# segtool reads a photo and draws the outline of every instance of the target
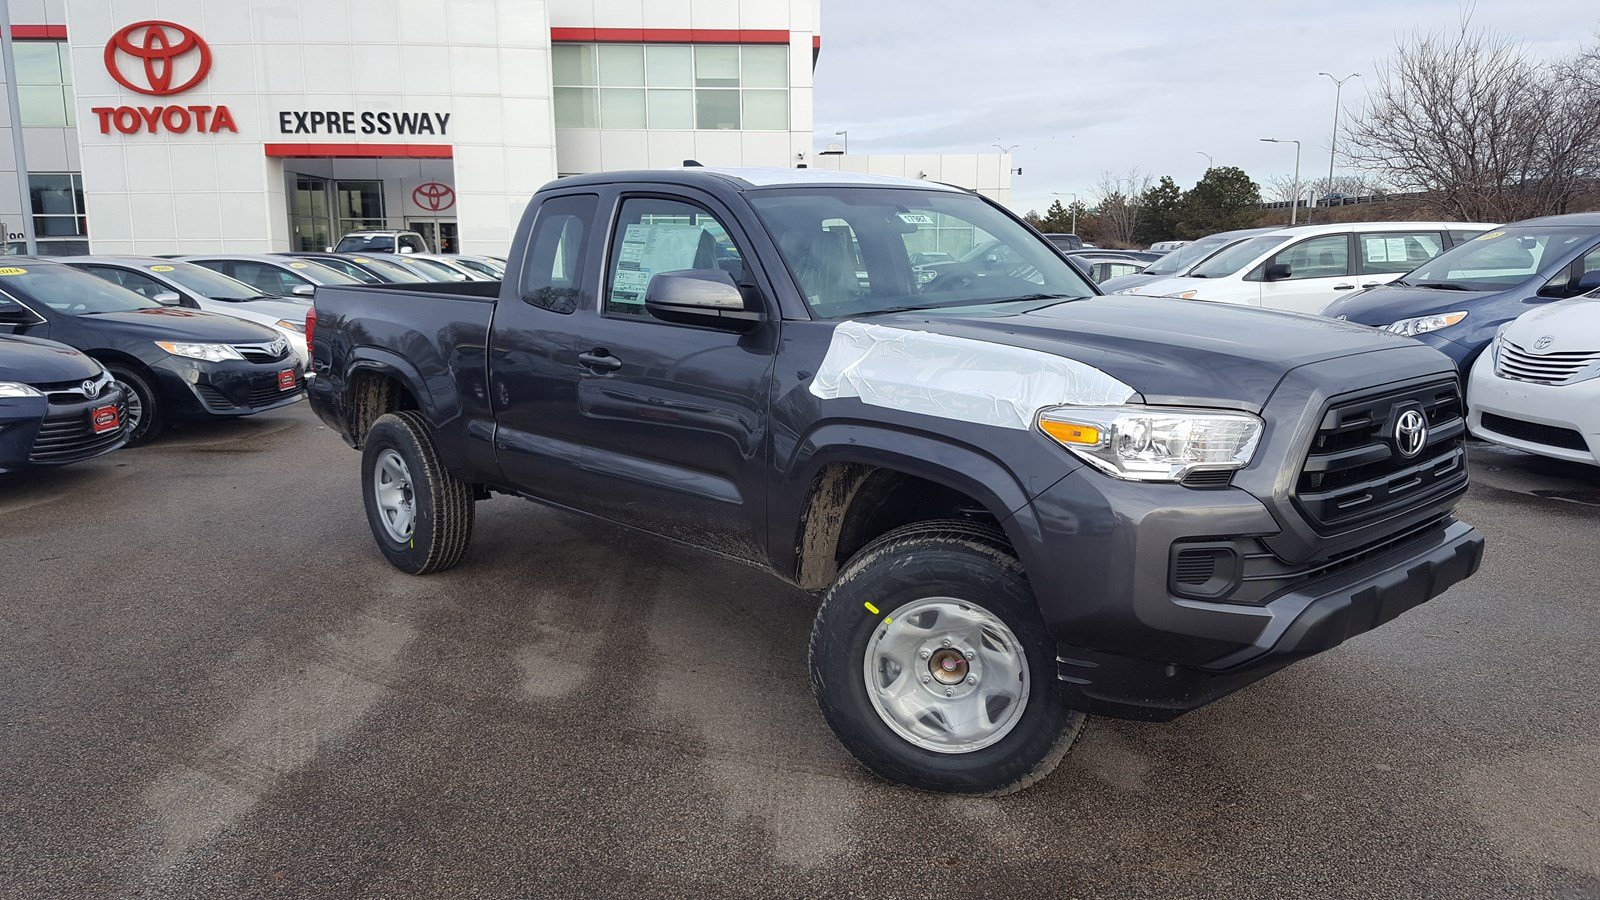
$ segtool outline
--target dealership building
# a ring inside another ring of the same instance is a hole
[[[410,227],[463,252],[503,252],[531,193],[560,174],[681,164],[687,158],[715,165],[796,166],[812,157],[812,69],[820,48],[817,0],[65,0],[7,0],[15,105],[0,109],[0,212],[10,253],[20,252],[30,223],[42,254],[238,252],[324,248],[347,230]]]

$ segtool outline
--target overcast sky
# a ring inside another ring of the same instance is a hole
[[[1012,160],[1025,174],[1013,178],[1013,206],[1020,211],[1048,206],[1052,191],[1090,193],[1101,171],[1135,166],[1189,188],[1204,172],[1209,152],[1217,165],[1238,165],[1258,181],[1293,171],[1294,146],[1259,143],[1262,136],[1302,140],[1302,178],[1326,172],[1335,86],[1317,72],[1364,73],[1344,86],[1345,109],[1357,109],[1365,100],[1364,83],[1402,37],[1418,29],[1455,28],[1465,6],[1432,0],[1339,0],[1329,3],[1253,2],[1085,2],[1081,0],[823,0],[814,118],[818,150],[848,128],[851,153],[995,153],[994,144],[1018,145]],[[1600,7],[1581,0],[1502,0],[1476,3],[1473,22],[1519,37],[1539,57],[1563,56],[1588,40],[1600,19]]]

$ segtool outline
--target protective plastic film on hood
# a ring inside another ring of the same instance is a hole
[[[855,397],[870,405],[960,421],[1023,430],[1030,429],[1040,409],[1066,404],[1109,405],[1129,402],[1136,393],[1128,386],[1095,367],[1071,359],[1029,349],[938,334],[846,321],[836,327],[827,353],[809,388],[812,394],[823,399]]]

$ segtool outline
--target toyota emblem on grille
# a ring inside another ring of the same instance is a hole
[[[1532,343],[1532,349],[1536,351],[1543,351],[1549,348],[1553,343],[1554,339],[1553,335],[1546,335],[1538,338]]]
[[[287,348],[287,341],[281,337],[274,340],[269,346],[269,351],[274,355],[283,353]]]
[[[1403,457],[1413,458],[1421,452],[1427,441],[1428,429],[1425,417],[1418,409],[1407,409],[1398,416],[1394,429],[1394,440],[1396,448]]]
[[[97,396],[100,390],[100,386],[98,382],[94,380],[85,380],[80,387],[81,391],[86,398],[93,399]]]

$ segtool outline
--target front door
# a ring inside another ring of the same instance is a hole
[[[672,194],[624,195],[603,246],[588,248],[590,261],[606,248],[604,272],[593,266],[599,285],[597,302],[584,293],[582,306],[561,316],[570,345],[562,347],[539,337],[540,353],[560,354],[561,385],[546,395],[561,398],[555,409],[542,402],[536,422],[512,408],[500,417],[501,426],[527,433],[530,458],[514,462],[502,451],[503,468],[532,466],[571,474],[564,484],[552,488],[568,499],[558,501],[611,519],[746,559],[762,558],[765,540],[767,409],[777,328],[772,320],[745,334],[665,322],[652,317],[643,304],[650,280],[659,273],[687,269],[721,269],[730,273],[751,298],[770,296],[741,247],[749,244],[730,216],[707,196],[675,190]],[[513,436],[508,432],[498,444],[508,450]]]
[[[1341,295],[1356,290],[1351,278],[1349,234],[1341,233],[1309,238],[1291,245],[1280,251],[1266,261],[1264,272],[1276,265],[1288,266],[1288,277],[1261,283],[1261,307],[1316,314]]]

